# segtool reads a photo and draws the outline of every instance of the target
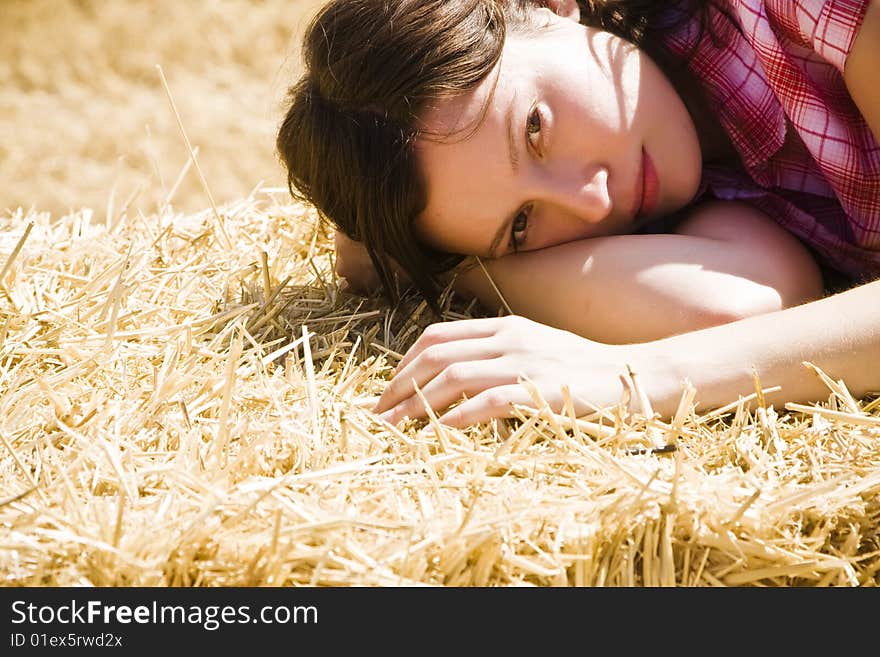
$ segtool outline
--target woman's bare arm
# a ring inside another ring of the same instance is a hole
[[[589,239],[484,262],[494,287],[480,267],[473,267],[457,275],[456,291],[468,297],[477,297],[490,312],[502,308],[496,285],[514,313],[593,339],[614,344],[652,340],[789,307],[817,298],[822,292],[821,274],[806,249],[793,237],[764,214],[750,206],[730,201],[699,205],[672,235],[630,235]],[[337,232],[335,239],[337,256],[336,271],[356,291],[367,294],[377,289],[379,281],[363,246]],[[405,281],[405,273],[398,268],[398,275]]]
[[[527,390],[517,382],[522,375],[530,379],[555,411],[563,408],[562,386],[568,385],[578,414],[620,402],[628,365],[634,369],[655,411],[667,419],[673,415],[682,395],[682,381],[689,380],[697,390],[697,408],[716,408],[755,391],[754,371],[763,387],[781,386],[781,391],[767,395],[768,403],[824,401],[831,391],[803,364],[810,361],[835,380],[842,378],[856,399],[880,390],[880,280],[806,304],[652,342],[628,345],[605,345],[519,317],[468,320],[431,325],[404,357],[375,409],[390,421],[425,416],[424,404],[413,393],[415,382],[442,422],[461,427],[491,418],[511,416],[511,403],[534,404]],[[448,406],[464,396],[469,399],[444,413]]]
[[[649,341],[794,306],[818,298],[822,293],[822,274],[806,249],[791,235],[764,214],[749,205],[730,202],[714,202],[701,205],[680,224],[676,234],[612,236],[579,241],[482,262],[513,313],[605,343],[614,344]],[[477,297],[491,312],[503,307],[498,294],[480,267],[472,267],[458,277],[456,290]]]
[[[880,279],[805,305],[682,336],[678,336],[647,345],[642,356],[665,358],[674,365],[678,381],[687,377],[700,386],[701,406],[714,408],[754,391],[753,367],[764,387],[781,386],[780,393],[768,398],[771,403],[779,400],[801,402],[824,401],[832,391],[803,363],[809,362],[819,367],[835,380],[842,379],[856,399],[880,390]],[[667,415],[674,412],[674,402],[667,391],[658,410]],[[652,386],[663,386],[654,371]],[[651,369],[645,362],[641,366],[646,373]]]

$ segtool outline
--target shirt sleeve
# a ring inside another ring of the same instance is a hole
[[[773,4],[781,5],[783,12],[793,13],[802,36],[812,47],[817,54],[830,63],[843,75],[847,57],[860,28],[869,4],[870,0],[825,0],[819,3],[815,0],[787,0]]]

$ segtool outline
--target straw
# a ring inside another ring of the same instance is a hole
[[[231,248],[231,241],[226,231],[225,224],[223,219],[218,210],[209,186],[196,157],[196,151],[191,144],[176,106],[169,86],[161,66],[157,63],[156,67],[173,112],[182,137],[184,141],[192,162],[197,171],[204,190],[212,208],[216,221],[216,225],[223,240],[224,246],[227,250]]]
[[[427,416],[391,425],[373,412],[400,359],[434,318],[418,295],[404,295],[396,307],[340,289],[331,271],[333,245],[312,208],[263,193],[221,211],[237,241],[221,260],[210,249],[210,215],[174,213],[171,208],[110,227],[81,211],[54,218],[33,211],[3,218],[6,287],[15,304],[0,307],[0,443],[0,523],[4,528],[0,565],[7,586],[729,586],[762,587],[878,586],[880,556],[876,543],[880,489],[880,403],[853,395],[842,380],[805,368],[825,383],[829,398],[806,403],[756,381],[752,396],[722,400],[717,409],[698,409],[700,385],[684,381],[672,418],[660,418],[635,367],[624,376],[633,404],[593,408],[576,382],[556,393],[543,381],[522,379],[530,395],[511,407],[512,416],[457,429],[440,424],[425,383],[413,389]],[[448,318],[479,317],[479,308],[453,295],[445,300]],[[14,249],[28,223],[27,259]]]

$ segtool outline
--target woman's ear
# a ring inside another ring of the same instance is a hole
[[[542,4],[561,17],[571,19],[576,22],[580,22],[580,11],[577,0],[542,0]]]

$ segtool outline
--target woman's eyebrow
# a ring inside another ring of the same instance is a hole
[[[516,137],[516,132],[514,124],[514,109],[516,102],[516,93],[515,90],[508,105],[506,115],[507,137],[509,158],[512,170],[515,172],[517,171],[519,158]]]

